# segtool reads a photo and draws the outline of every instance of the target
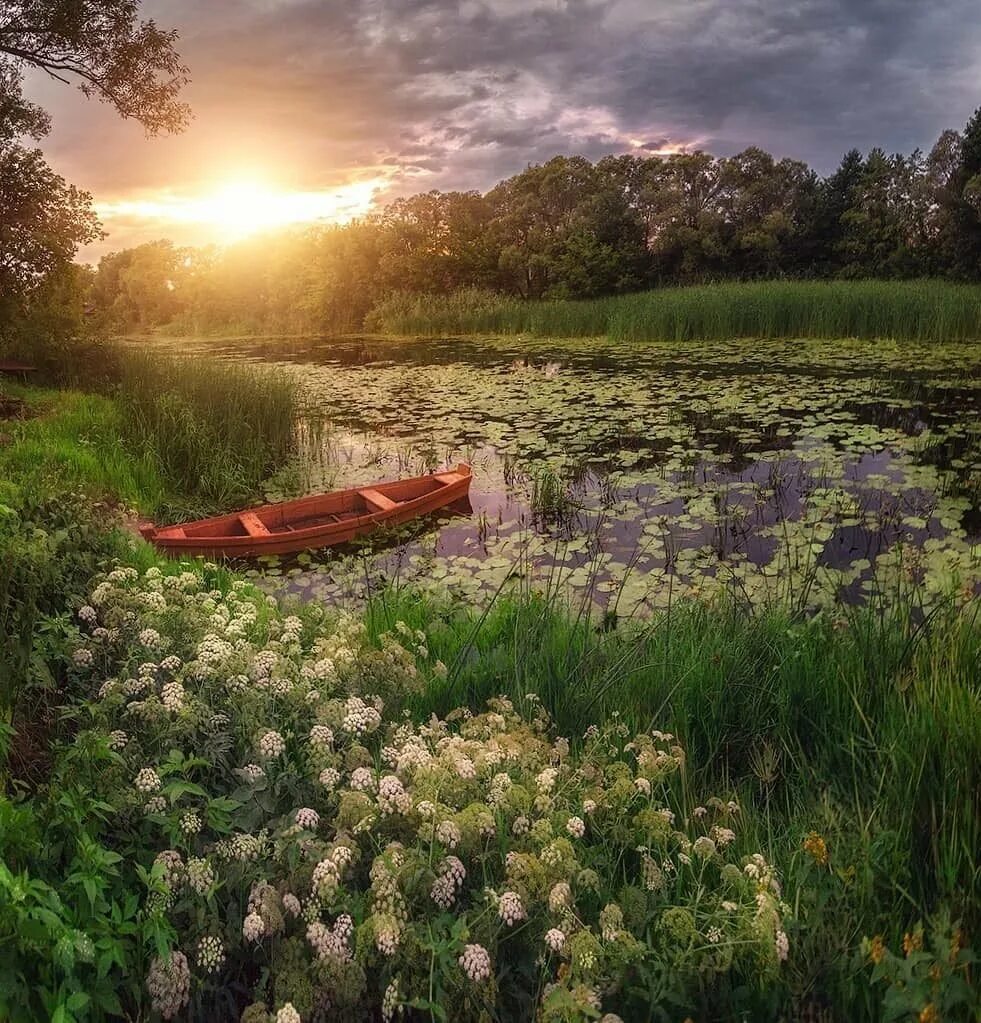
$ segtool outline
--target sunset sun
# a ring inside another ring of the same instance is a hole
[[[227,242],[259,232],[292,225],[346,222],[369,211],[375,194],[387,183],[385,177],[375,177],[318,190],[291,189],[260,178],[231,177],[212,185],[205,185],[191,192],[166,191],[95,205],[99,214],[108,223],[128,219],[194,228],[204,238],[219,242]]]

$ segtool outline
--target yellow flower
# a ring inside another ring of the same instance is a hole
[[[803,848],[814,860],[819,865],[823,866],[828,863],[829,855],[826,843],[823,837],[816,832],[812,831],[806,837],[803,843]]]
[[[903,950],[905,955],[908,956],[914,952],[921,950],[923,943],[923,935],[922,928],[916,927],[912,933],[908,932],[904,935],[903,942]]]
[[[919,1023],[939,1023],[940,1017],[939,1013],[933,1003],[928,1003],[919,1014]]]
[[[885,956],[887,950],[882,935],[876,935],[871,940],[869,952],[870,959],[874,964],[878,965]]]

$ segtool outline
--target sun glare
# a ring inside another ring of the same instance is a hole
[[[297,224],[321,222],[333,223],[342,222],[367,212],[379,188],[386,183],[383,178],[348,183],[329,190],[310,191],[288,190],[257,180],[231,180],[195,195],[167,195],[100,204],[96,209],[109,228],[114,219],[137,218],[183,225],[195,225],[213,236],[214,241],[230,241],[260,231]]]

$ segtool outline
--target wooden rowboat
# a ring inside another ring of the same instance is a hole
[[[383,526],[395,526],[444,507],[467,496],[472,476],[471,466],[461,463],[453,470],[257,507],[245,511],[159,528],[150,524],[140,527],[141,534],[161,550],[177,554],[250,558],[264,555],[287,554],[344,543],[372,532]]]

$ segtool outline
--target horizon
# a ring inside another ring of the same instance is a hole
[[[637,0],[576,0],[519,4],[507,0],[419,1],[407,9],[358,1],[337,12],[305,0],[200,4],[158,0],[145,4],[145,15],[179,32],[178,47],[192,74],[185,96],[195,115],[184,134],[145,139],[141,127],[37,71],[28,76],[28,94],[52,112],[52,131],[40,147],[58,174],[92,194],[107,237],[79,252],[81,261],[165,237],[180,245],[219,244],[285,224],[342,223],[418,191],[487,190],[503,178],[555,156],[704,150],[722,158],[755,144],[777,156],[804,160],[822,176],[830,172],[848,149],[928,150],[942,130],[961,126],[978,104],[980,32],[962,1],[927,13],[905,1],[898,13],[876,4],[729,4],[708,0],[697,8],[674,0],[652,7]]]

